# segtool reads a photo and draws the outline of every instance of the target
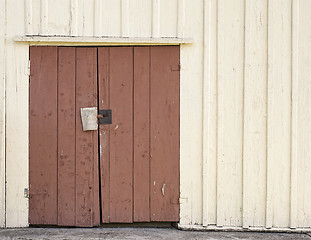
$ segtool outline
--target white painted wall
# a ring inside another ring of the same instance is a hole
[[[15,42],[16,37],[29,36],[45,36],[116,37],[125,39],[144,38],[151,42],[158,38],[192,38],[194,43],[181,45],[181,83],[180,90],[181,102],[180,157],[181,171],[180,228],[198,227],[207,229],[220,228],[279,229],[311,229],[311,135],[311,82],[310,78],[311,48],[311,1],[307,0],[151,0],[9,0],[0,0],[0,177],[0,226],[15,227],[28,226],[28,201],[23,195],[24,188],[28,186],[28,83],[27,66],[29,42]],[[6,174],[6,195],[4,190]]]

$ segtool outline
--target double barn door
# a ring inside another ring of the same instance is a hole
[[[69,226],[94,226],[103,223],[123,223],[159,221],[179,221],[179,46],[146,47],[42,47],[30,47],[31,72],[30,85],[29,139],[30,143],[29,156],[30,179],[29,194],[29,224]],[[99,110],[112,109],[112,124],[98,124],[98,130],[82,131],[81,108],[95,107]]]

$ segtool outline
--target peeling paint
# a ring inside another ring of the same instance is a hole
[[[165,183],[164,183],[161,190],[162,192],[163,198],[165,194]]]

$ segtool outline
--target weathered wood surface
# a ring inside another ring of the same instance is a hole
[[[44,224],[57,225],[57,191],[58,187],[57,176],[57,142],[58,144],[57,118],[57,47],[34,47],[30,49],[31,69],[30,88],[29,139],[29,180],[30,184],[29,191],[29,224]]]
[[[58,224],[64,226],[68,225],[73,227],[75,224],[75,200],[76,200],[75,193],[76,181],[75,177],[76,171],[75,167],[76,159],[76,148],[75,143],[76,139],[75,128],[76,121],[75,114],[75,89],[76,83],[75,79],[76,59],[75,48],[65,48],[58,48],[58,150],[58,182],[61,184],[58,184]]]
[[[151,47],[150,56],[150,148],[150,215],[152,221],[170,221],[175,222],[179,220],[179,171],[176,169],[179,169],[179,90],[179,46],[174,47]]]
[[[133,113],[134,123],[133,146],[133,174],[134,172],[133,183],[134,191],[133,189],[134,198],[133,202],[134,206],[133,215],[134,213],[133,220],[136,222],[150,222],[150,190],[149,186],[150,180],[150,157],[150,47],[134,47],[134,95],[133,102],[134,108]]]
[[[30,157],[29,161],[30,165],[30,195],[29,224],[91,227],[100,223],[99,200],[98,155],[98,131],[82,131],[80,108],[97,106],[97,48],[33,47],[30,50],[31,67],[30,104]]]
[[[133,47],[118,47],[116,48],[110,48],[110,72],[109,70],[110,83],[109,87],[110,91],[110,107],[112,110],[113,120],[112,125],[110,125],[110,207],[110,222],[132,222],[133,214],[132,205],[133,207],[133,101]]]
[[[99,201],[98,156],[98,130],[83,132],[81,118],[80,109],[83,107],[97,107],[97,48],[76,48],[76,106],[75,115],[76,113],[76,143],[75,147],[76,153],[76,162],[75,166],[76,176],[76,199],[75,208],[76,220],[75,225],[84,227],[98,225],[100,224]]]

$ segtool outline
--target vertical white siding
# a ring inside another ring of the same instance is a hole
[[[24,188],[28,188],[28,98],[28,86],[27,64],[29,57],[28,55],[29,49],[26,44],[16,44],[13,39],[17,35],[25,35],[25,16],[24,5],[13,1],[6,1],[6,17],[7,21],[6,36],[6,114],[6,227],[19,227],[28,226],[28,199],[24,197]]]
[[[121,36],[121,5],[120,1],[110,0],[103,0],[102,16],[103,20],[102,27],[103,36]]]
[[[182,46],[181,51],[180,94],[180,171],[181,177],[180,181],[181,201],[180,211],[181,223],[186,223],[201,224],[202,220],[202,92],[202,81],[203,75],[202,70],[203,50],[203,26],[195,23],[203,21],[203,1],[197,0],[193,1],[186,1],[184,7],[188,10],[185,16],[185,20],[188,24],[185,28],[185,35],[193,37],[195,44]]]
[[[267,211],[266,227],[289,227],[290,187],[290,174],[291,140],[290,136],[291,132],[291,0],[276,0],[274,1],[269,1],[268,12],[268,81],[268,100],[267,143]]]
[[[168,0],[170,1],[164,0],[160,0],[160,25],[161,29],[160,36],[163,37],[173,37],[177,35],[177,31],[178,7],[178,0]],[[193,2],[189,2],[188,7],[192,7],[195,3]],[[195,18],[194,14],[191,18]]]
[[[297,164],[298,168],[297,170],[298,174],[297,179],[298,183],[296,187],[298,187],[297,192],[297,202],[296,202],[298,211],[297,218],[297,227],[311,227],[311,188],[310,186],[311,178],[311,112],[310,103],[311,105],[311,70],[310,66],[311,62],[311,17],[308,11],[311,6],[311,1],[306,0],[295,1],[300,4],[299,5],[297,10],[299,10],[299,19],[294,19],[297,23],[298,30],[296,33],[298,43],[294,49],[297,57],[295,66],[296,76],[296,83],[297,99],[297,106],[298,108],[296,113],[297,121],[297,137],[295,138],[297,142]]]
[[[207,226],[210,224],[215,225],[217,218],[217,22],[216,18],[217,14],[217,1],[215,0],[204,1],[204,43],[203,50],[204,54],[203,65],[203,132],[202,144],[203,148],[203,161],[202,165],[203,171],[202,170],[203,187],[202,191],[203,195],[203,221],[202,219],[203,226]]]
[[[211,0],[205,2],[204,17],[204,71],[203,140],[203,215],[202,224],[207,227],[220,226],[251,228],[311,228],[311,204],[307,199],[311,198],[310,175],[310,150],[311,144],[310,133],[311,129],[310,125],[311,115],[309,110],[311,103],[310,66],[311,47],[310,43],[311,33],[310,2],[306,0],[242,1],[233,1]],[[216,37],[217,45],[213,44]],[[213,52],[216,47],[216,57]],[[214,99],[216,89],[216,104]],[[216,193],[217,200],[213,201]]]
[[[138,37],[150,38],[171,37],[192,38],[194,43],[181,46],[180,105],[180,226],[200,225],[209,228],[219,227],[262,228],[311,228],[311,177],[309,173],[311,168],[311,83],[310,79],[311,45],[311,18],[309,12],[311,5],[310,0],[237,0],[233,1],[219,0],[59,0],[52,1],[44,0],[0,0],[0,195],[0,226],[15,227],[28,226],[28,201],[23,195],[24,188],[28,187],[28,80],[27,65],[29,49],[29,44],[13,42],[16,36],[32,35],[51,36]],[[7,183],[5,192],[5,174]]]
[[[232,1],[218,0],[218,44],[217,48],[218,52],[217,68],[218,84],[217,95],[218,93],[218,132],[217,139],[218,149],[217,154],[218,158],[217,167],[217,226],[240,226],[242,221],[242,177],[243,125],[243,96],[244,56],[244,0]]]
[[[291,185],[290,194],[291,192],[290,201],[290,228],[296,228],[297,226],[298,189],[298,92],[299,88],[298,79],[299,75],[298,74],[298,56],[299,40],[298,36],[299,20],[299,0],[294,0],[292,4],[292,91],[291,95],[292,95],[291,132]]]
[[[70,1],[56,0],[52,0],[54,1],[48,1],[48,3],[46,7],[47,9],[47,13],[48,35],[69,35],[70,31],[70,22],[71,18],[70,13],[70,7],[71,9]],[[54,14],[56,10],[57,14]],[[88,1],[91,2],[93,1]]]
[[[140,36],[143,37],[150,37],[152,32],[152,1],[150,0],[131,0],[131,4],[129,4],[129,36],[132,37]]]
[[[6,7],[4,1],[0,1],[0,227],[5,227],[5,51],[5,44],[6,20],[5,11]]]
[[[267,20],[267,0],[261,1],[246,0],[245,5],[245,43],[244,84],[244,117],[243,124],[244,124],[243,151],[243,227],[247,228],[250,226],[264,226],[265,222],[266,179],[266,124],[267,108],[266,104],[267,100],[266,92],[267,88]]]

